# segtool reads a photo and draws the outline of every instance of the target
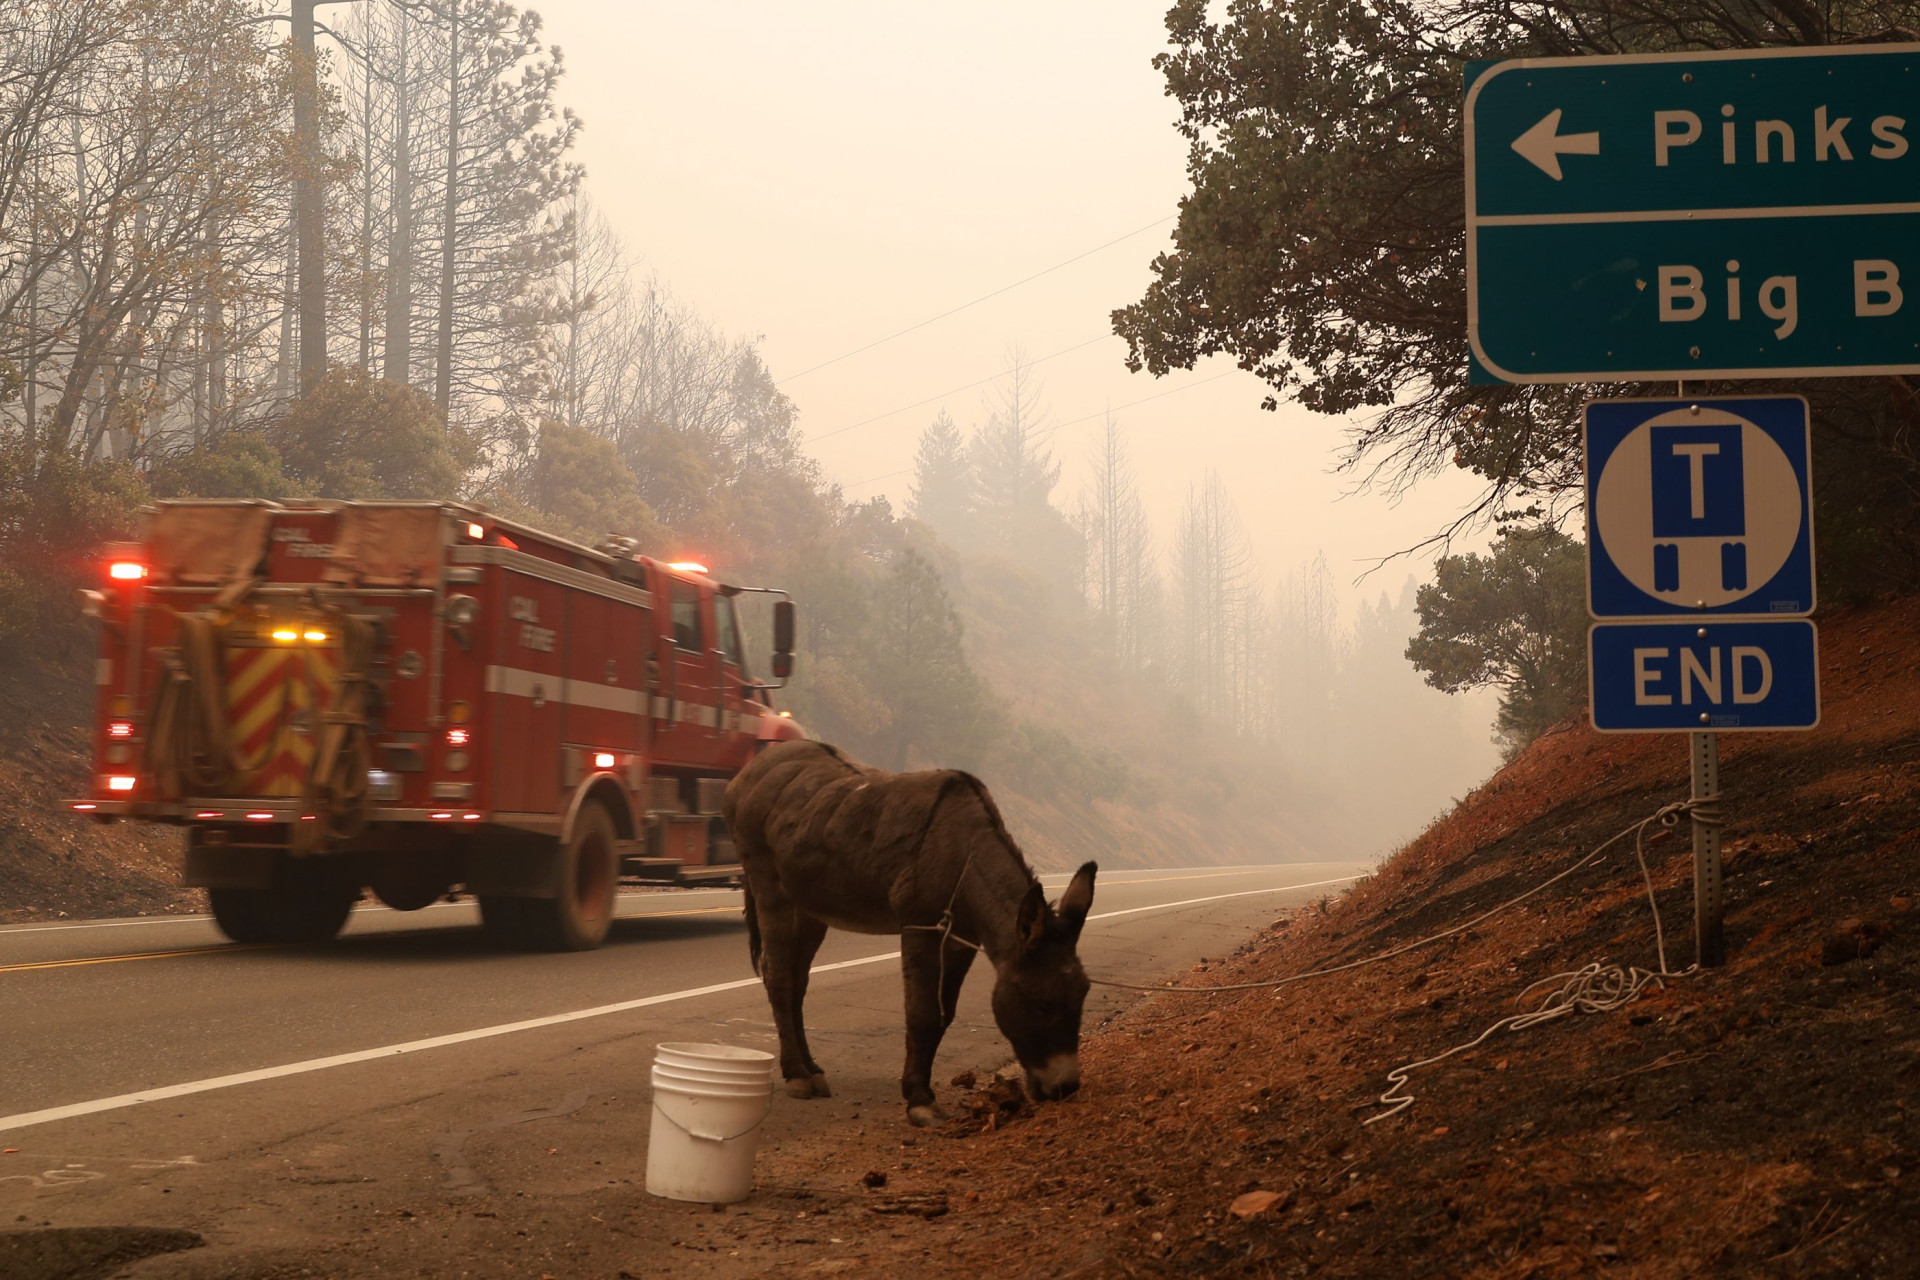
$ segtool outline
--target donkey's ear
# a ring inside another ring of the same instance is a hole
[[[1097,863],[1090,861],[1081,866],[1062,895],[1057,909],[1060,919],[1070,938],[1077,941],[1092,904]]]
[[[1022,948],[1031,948],[1041,943],[1045,937],[1050,919],[1049,908],[1043,891],[1038,883],[1033,883],[1020,903],[1016,923],[1016,936]]]

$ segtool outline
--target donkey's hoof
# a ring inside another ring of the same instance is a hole
[[[918,1127],[929,1127],[947,1121],[951,1116],[946,1108],[937,1103],[923,1105],[911,1106],[907,1109],[909,1122]]]
[[[816,1087],[815,1078],[802,1076],[789,1078],[785,1082],[785,1089],[789,1096],[796,1099],[809,1099],[822,1095]]]
[[[822,1098],[831,1098],[831,1091],[826,1076],[822,1073],[813,1073],[810,1078],[813,1097]]]

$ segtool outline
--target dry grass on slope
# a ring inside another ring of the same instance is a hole
[[[1631,1007],[1511,1032],[1412,1076],[1413,1107],[1370,1127],[1389,1069],[1469,1040],[1506,1015],[1529,982],[1600,959],[1653,967],[1653,927],[1630,845],[1480,928],[1380,964],[1272,992],[1151,998],[1089,1039],[1082,1097],[952,1145],[969,1170],[964,1210],[916,1238],[912,1261],[920,1274],[1450,1276],[1912,1275],[1920,1221],[1920,1143],[1909,1099],[1920,1076],[1920,913],[1920,683],[1911,654],[1920,601],[1824,621],[1826,723],[1816,733],[1725,738],[1728,965],[1672,981]],[[1472,917],[1567,866],[1609,836],[1686,793],[1686,747],[1678,736],[1601,737],[1571,724],[1543,739],[1344,899],[1277,924],[1233,959],[1187,977],[1189,986],[1258,981],[1372,954]],[[1673,967],[1691,963],[1691,856],[1684,826],[1648,844]],[[1276,1192],[1269,1207],[1243,1218],[1230,1208],[1247,1191]]]
[[[75,816],[63,802],[86,792],[90,758],[89,721],[94,703],[90,658],[64,661],[15,655],[0,658],[0,921],[119,915],[200,909],[198,894],[178,888],[181,836],[172,828],[125,824],[101,826]]]

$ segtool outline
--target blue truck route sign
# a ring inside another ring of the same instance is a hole
[[[1815,603],[1809,416],[1805,399],[1793,396],[1594,401],[1584,412],[1589,613],[1596,619],[1809,615]]]
[[[1593,727],[1602,732],[1805,730],[1818,726],[1819,714],[1817,635],[1813,622],[1804,619],[1740,620],[1703,619],[1685,622],[1596,623],[1589,632],[1590,712]]]
[[[1920,286],[1920,43],[1858,47],[1511,61],[1470,65],[1465,110],[1468,318],[1476,381],[1519,383],[1882,374],[1920,371],[1920,296],[1908,302],[1906,288]]]

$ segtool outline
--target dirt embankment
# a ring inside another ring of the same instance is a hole
[[[847,1249],[848,1272],[977,1275],[1649,1276],[1920,1275],[1920,1139],[1914,1120],[1920,1055],[1920,675],[1913,660],[1920,601],[1838,615],[1823,622],[1825,722],[1814,734],[1725,736],[1727,965],[1671,980],[1631,1006],[1509,1032],[1412,1075],[1413,1107],[1369,1127],[1390,1069],[1461,1044],[1546,994],[1519,999],[1528,983],[1599,960],[1655,968],[1654,927],[1629,840],[1599,863],[1474,930],[1373,966],[1271,992],[1151,998],[1090,1038],[1082,1097],[944,1144],[956,1175],[889,1189],[948,1192],[953,1211],[901,1237],[874,1234]],[[1373,954],[1468,919],[1566,867],[1604,840],[1687,792],[1686,743],[1677,736],[1602,737],[1571,723],[1541,741],[1344,899],[1277,924],[1235,957],[1185,977],[1188,986],[1258,981]],[[1693,963],[1690,841],[1684,824],[1652,838],[1647,849],[1673,969]]]
[[[0,655],[0,922],[200,910],[198,895],[178,888],[181,837],[175,829],[129,824],[98,826],[73,814],[63,802],[87,793],[91,746],[87,721],[94,703],[94,688],[86,678],[92,669],[85,659]]]

